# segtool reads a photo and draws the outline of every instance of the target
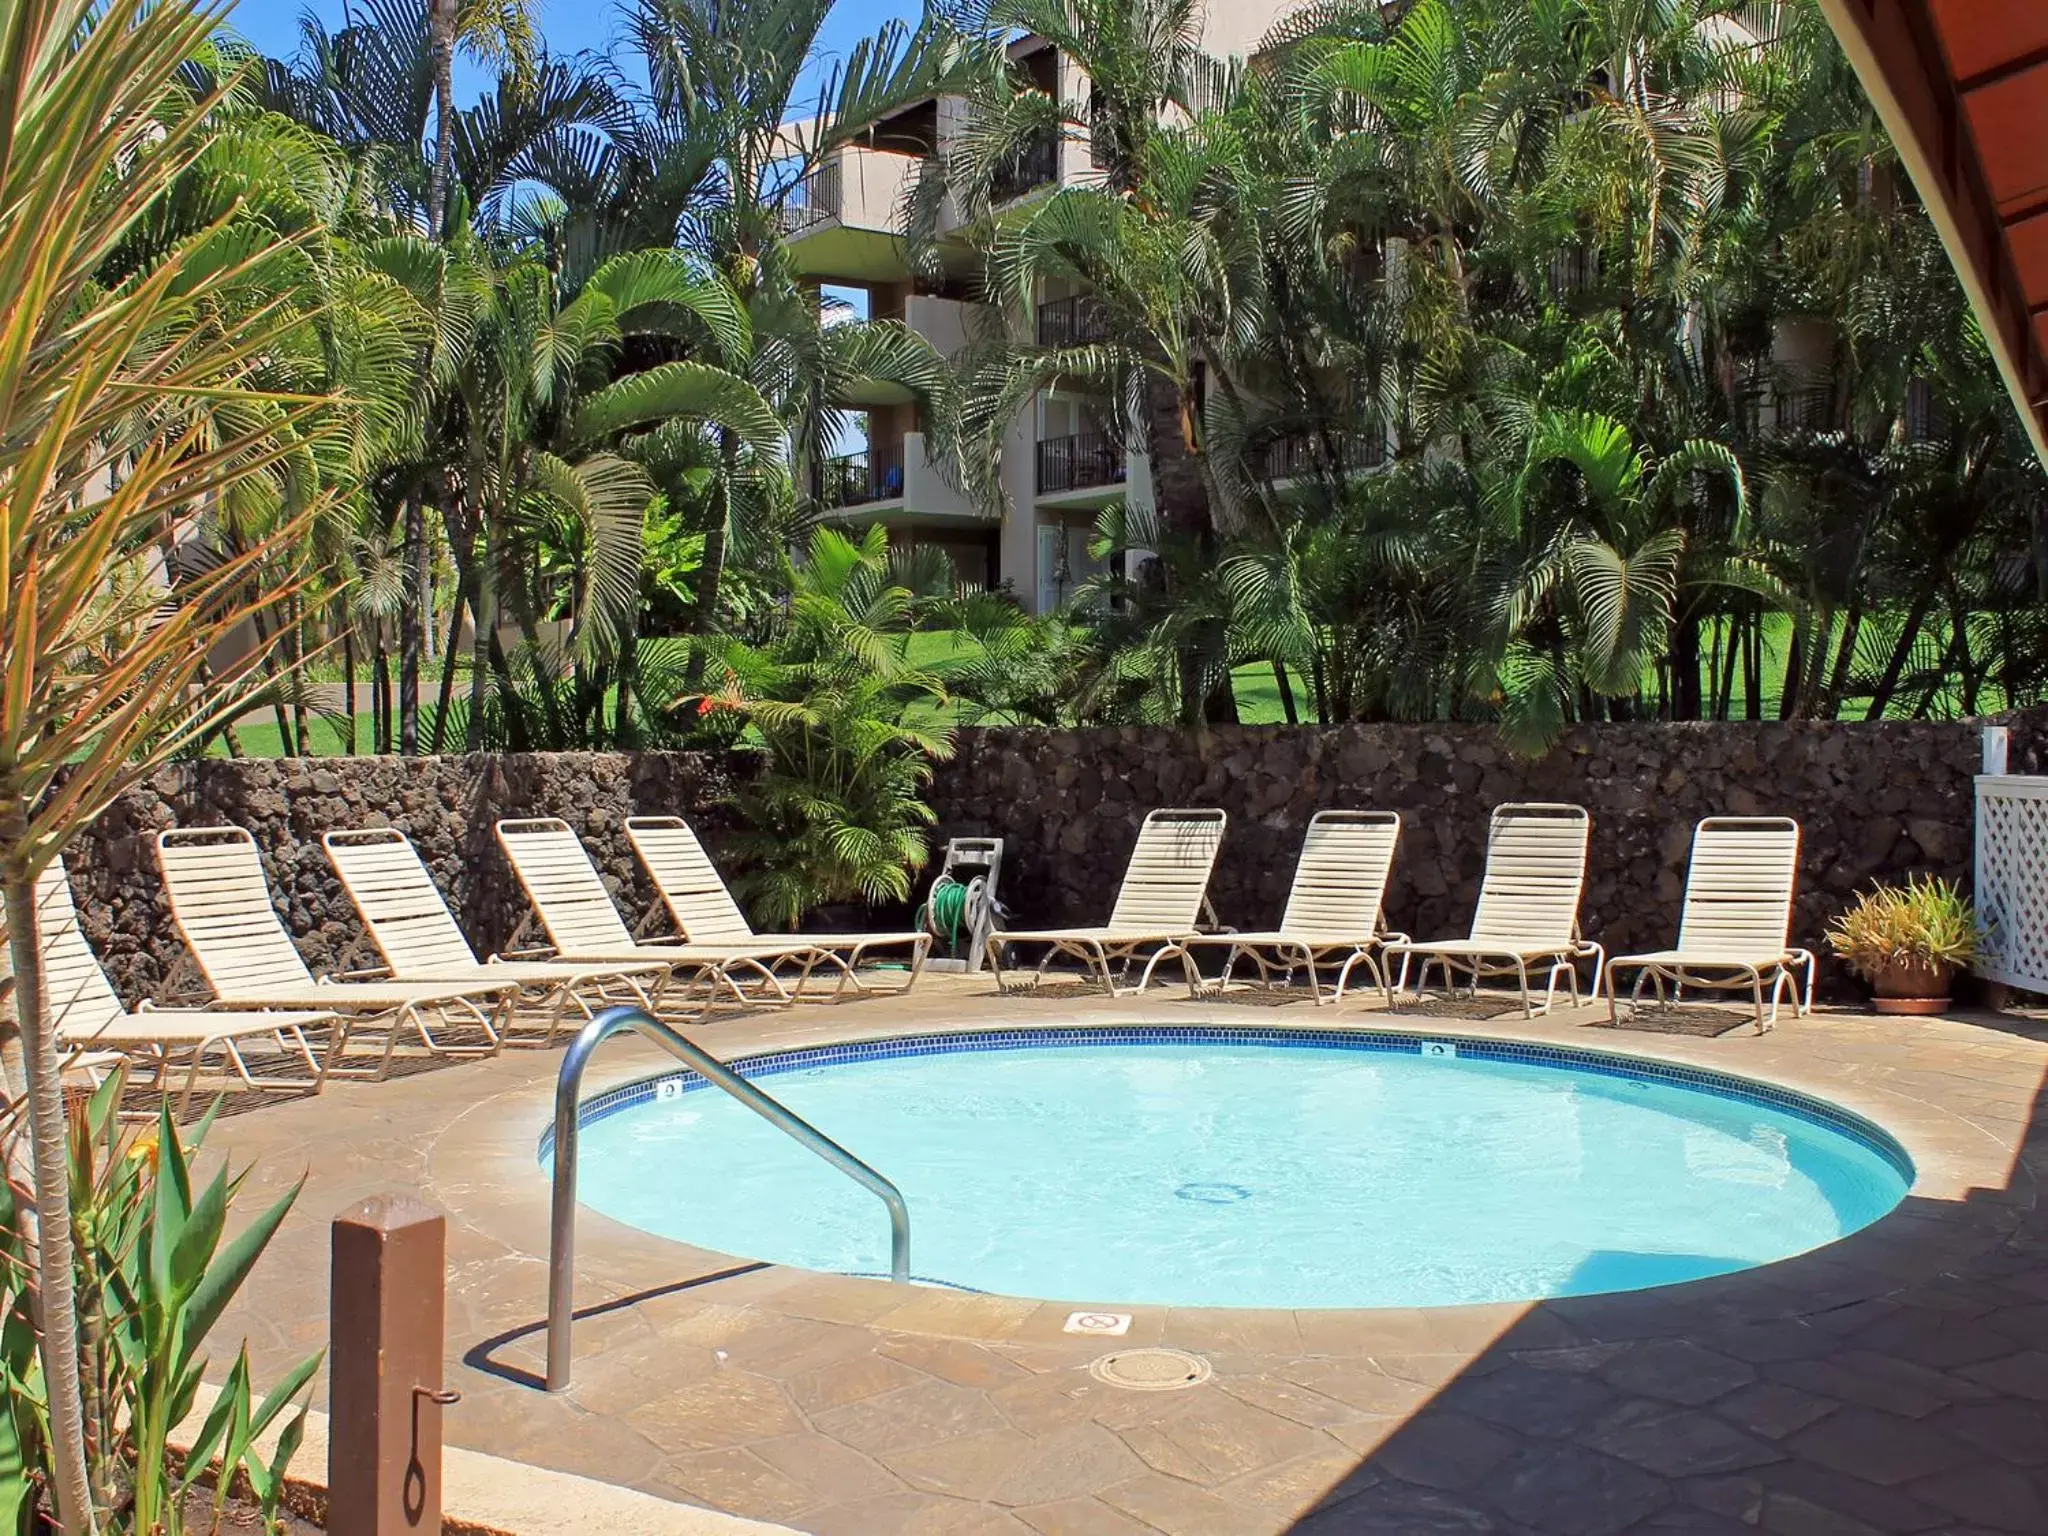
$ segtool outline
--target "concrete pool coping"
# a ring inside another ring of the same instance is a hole
[[[1229,1348],[1253,1319],[1286,1312],[1325,1350],[1371,1356],[1405,1335],[1396,1319],[1427,1312],[1455,1337],[1492,1336],[1531,1305],[1530,1301],[1421,1308],[1217,1308],[1150,1305],[1106,1297],[1035,1298],[924,1287],[908,1292],[884,1280],[769,1265],[745,1274],[757,1261],[649,1233],[581,1205],[576,1230],[579,1310],[672,1281],[678,1270],[731,1274],[729,1294],[790,1316],[863,1322],[889,1331],[988,1340],[1064,1338],[1066,1321],[1077,1308],[1131,1314],[1126,1346],[1165,1339],[1195,1350]],[[1731,1071],[1678,1038],[1618,1047],[1570,1042],[1570,1051],[1625,1062],[1700,1067],[1768,1087],[1787,1089],[1851,1111],[1897,1139],[1915,1168],[1909,1197],[1956,1201],[2005,1173],[1997,1143],[1975,1127],[1934,1105],[1857,1083],[1821,1083],[1811,1071]],[[553,1120],[554,1094],[552,1081],[509,1092],[479,1104],[450,1128],[437,1152],[469,1169],[471,1193],[482,1196],[478,1226],[509,1246],[545,1258],[548,1240],[548,1186],[537,1170],[540,1134]],[[1345,1023],[1306,1018],[1260,1025],[1285,1032],[1392,1033],[1416,1038],[1560,1045],[1557,1035],[1513,1020],[1391,1022],[1383,1014]],[[937,1033],[964,1036],[1015,1029],[1016,1021],[968,1021],[939,1030],[907,1030],[876,1022],[849,1023],[826,1016],[800,1019],[801,1035],[758,1048],[713,1047],[723,1061],[780,1051]],[[1689,1283],[1726,1316],[1776,1316],[1783,1304],[1776,1288],[1740,1283],[1772,1265]],[[1170,1019],[1122,1001],[1084,1021],[1088,1027],[1184,1027],[1195,1022],[1183,1013]],[[582,1100],[684,1069],[674,1059],[636,1041],[655,1066],[586,1086]],[[1840,1259],[1855,1233],[1820,1250]],[[1891,1283],[1882,1269],[1872,1269],[1873,1294]],[[1547,1298],[1551,1304],[1606,1301],[1603,1297]],[[1053,1029],[1078,1021],[1047,1018],[1030,1027]]]
[[[1900,1296],[2002,1267],[2035,1214],[2033,1172],[2019,1155],[2048,1051],[2029,1031],[1836,1015],[1704,1038],[1594,1031],[1590,1009],[1543,1020],[1442,1018],[1364,1008],[1259,1010],[1211,1003],[994,996],[985,978],[934,978],[915,995],[720,1022],[694,1032],[718,1056],[901,1035],[1071,1023],[1358,1029],[1543,1043],[1722,1072],[1836,1102],[1897,1136],[1916,1166],[1907,1202],[1860,1234],[1779,1264],[1652,1291],[1495,1306],[1387,1310],[1116,1307],[1134,1320],[1115,1346],[1172,1345],[1213,1361],[1216,1380],[1188,1393],[1130,1394],[1085,1384],[1083,1367],[1110,1344],[1063,1332],[1075,1304],[921,1289],[754,1265],[578,1213],[577,1382],[559,1398],[537,1392],[549,1201],[535,1150],[552,1105],[555,1053],[526,1052],[227,1120],[215,1134],[234,1156],[263,1153],[258,1179],[284,1182],[314,1152],[314,1181],[286,1233],[306,1275],[333,1211],[374,1187],[413,1186],[451,1213],[450,1375],[468,1394],[449,1431],[462,1444],[810,1530],[1265,1530],[1393,1494],[1487,1504],[1484,1489],[1445,1486],[1441,1472],[1405,1477],[1452,1399],[1540,1358],[1548,1371],[1683,1346],[1727,1360],[1731,1394],[1826,1396],[1740,1358],[1749,1341],[1794,1328],[1807,1348],[1858,1317],[1897,1311]],[[316,1343],[324,1315],[308,1286],[277,1286],[269,1260],[221,1331],[250,1331],[260,1355]],[[675,1067],[651,1046],[620,1040],[597,1056],[585,1096]],[[1623,1455],[1629,1498],[1682,1497],[1683,1456],[1654,1471]],[[1510,1458],[1516,1437],[1541,1444],[1543,1423],[1503,1424],[1496,1408],[1476,1417],[1480,1442]],[[1804,1462],[1753,1426],[1735,1426],[1760,1468]],[[1703,1433],[1692,1417],[1635,1437]],[[1635,1383],[1638,1402],[1672,1401]]]

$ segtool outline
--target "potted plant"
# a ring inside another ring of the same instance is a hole
[[[1937,1014],[1948,1008],[1951,977],[1975,958],[1979,931],[1973,907],[1954,881],[1915,875],[1902,886],[1883,886],[1859,896],[1855,905],[1831,923],[1826,936],[1831,947],[1854,972],[1872,984],[1874,1009],[1887,1014]]]

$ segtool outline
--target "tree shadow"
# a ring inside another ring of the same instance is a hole
[[[2048,1228],[2034,1212],[2043,1104],[2036,1066],[2030,1113],[2003,1185],[1970,1188],[1957,1200],[1911,1195],[1879,1221],[1830,1245],[1756,1269],[1685,1278],[1726,1263],[1710,1255],[1660,1255],[1679,1284],[1535,1302],[1481,1349],[1416,1336],[1412,1354],[1362,1362],[1428,1394],[1288,1528],[1301,1533],[1498,1532],[1513,1536],[1614,1536],[1626,1532],[2048,1531]],[[1638,1272],[1643,1255],[1599,1253],[1586,1260],[1574,1283],[1595,1287]],[[1371,1424],[1351,1427],[1353,1445],[1371,1440]],[[1969,1072],[1966,1050],[1952,1070]]]

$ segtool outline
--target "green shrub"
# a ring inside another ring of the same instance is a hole
[[[126,1074],[117,1072],[94,1093],[70,1126],[70,1158],[89,1469],[99,1529],[117,1536],[185,1536],[187,1501],[209,1476],[214,1483],[205,1530],[217,1529],[227,1494],[242,1477],[270,1529],[276,1526],[287,1464],[300,1443],[307,1403],[299,1398],[321,1359],[317,1354],[301,1362],[258,1402],[255,1398],[245,1345],[185,1456],[172,1455],[168,1436],[195,1408],[207,1361],[202,1345],[296,1199],[298,1185],[224,1242],[229,1212],[242,1180],[223,1171],[195,1192],[191,1164],[211,1117],[186,1142],[165,1106],[152,1129],[122,1132],[116,1114]],[[0,1531],[32,1532],[48,1481],[48,1424],[32,1314],[34,1268],[25,1239],[22,1193],[0,1182],[0,1392]],[[256,1451],[256,1440],[295,1406],[267,1460]]]
[[[1831,923],[1826,936],[1830,946],[1852,970],[1869,981],[1895,965],[1921,966],[1944,972],[1967,967],[1977,955],[1978,927],[1974,909],[1955,882],[1928,876],[1913,876],[1905,886],[1881,886],[1858,897],[1855,905]]]

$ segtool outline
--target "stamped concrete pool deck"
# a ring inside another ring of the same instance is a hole
[[[449,1213],[448,1382],[464,1393],[445,1421],[454,1444],[826,1536],[970,1532],[1113,1536],[1118,1533],[1485,1532],[1602,1536],[1620,1532],[2048,1532],[2048,1224],[2035,1202],[2048,1024],[2010,1015],[1890,1020],[1840,1012],[1709,1037],[1599,1028],[1591,1008],[1536,1022],[1385,1014],[1371,1003],[1257,1008],[1177,997],[999,996],[986,978],[930,977],[913,995],[722,1019],[692,1031],[717,1054],[943,1029],[1109,1022],[1380,1028],[1557,1042],[1714,1068],[1819,1094],[1882,1123],[1914,1157],[1918,1182],[1897,1211],[1840,1244],[1759,1270],[1651,1291],[1523,1305],[1376,1311],[1136,1309],[1128,1337],[1111,1341],[1063,1333],[1071,1305],[939,1291],[762,1266],[652,1238],[585,1210],[579,1224],[575,1385],[557,1397],[541,1391],[549,1191],[535,1159],[561,1052],[527,1049],[230,1116],[210,1144],[256,1166],[244,1209],[308,1172],[299,1204],[217,1333],[223,1345],[246,1334],[264,1372],[325,1344],[329,1219],[368,1194],[411,1189]],[[1208,1360],[1210,1379],[1184,1391],[1140,1392],[1102,1384],[1085,1367],[1107,1348],[1167,1344]],[[639,1040],[617,1039],[595,1058],[585,1094],[671,1066]]]

